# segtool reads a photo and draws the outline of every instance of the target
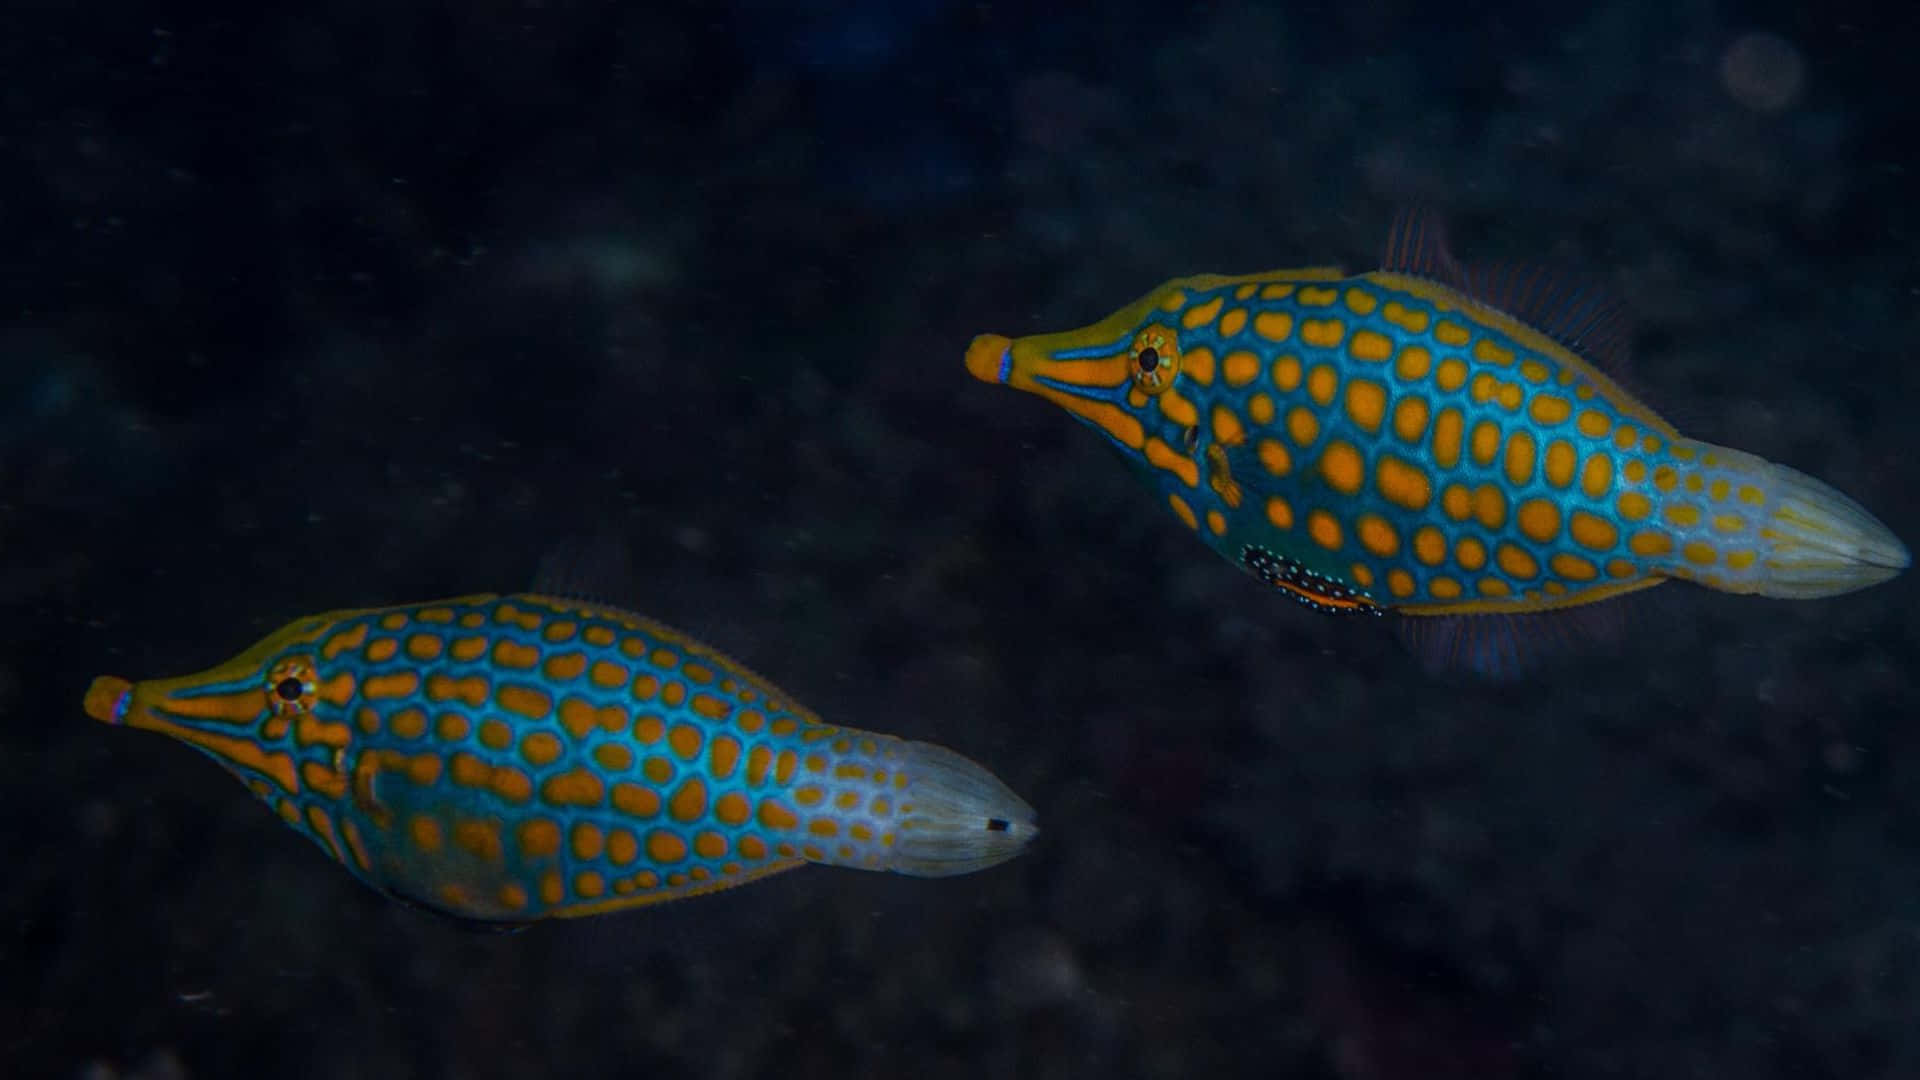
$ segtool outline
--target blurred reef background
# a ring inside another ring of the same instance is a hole
[[[1626,648],[1512,688],[1424,680],[1381,627],[1320,618],[1264,592],[1193,542],[1089,431],[1038,401],[971,381],[959,362],[970,336],[1076,327],[1183,273],[1374,261],[1397,206],[1445,207],[1461,255],[1535,257],[1598,270],[1635,310],[1637,387],[1692,435],[1745,448],[1830,481],[1916,540],[1920,220],[1911,101],[1920,16],[1912,5],[1668,2],[1577,5],[994,3],[925,0],[129,6],[12,2],[0,14],[0,621],[0,1059],[8,1076],[129,1077],[1285,1077],[1309,1080],[1920,1077],[1920,578],[1829,601],[1790,604],[1664,588]],[[197,671],[301,613],[522,586],[556,539],[601,530],[625,537],[641,574],[633,605],[734,654],[831,720],[944,743],[983,761],[1038,808],[1044,835],[1027,857],[979,876],[935,882],[811,869],[693,903],[497,937],[469,934],[367,891],[187,748],[89,722],[79,708],[88,677]]]

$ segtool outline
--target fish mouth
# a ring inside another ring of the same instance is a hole
[[[1146,441],[1142,422],[1126,407],[1126,390],[1133,380],[1124,339],[1088,344],[1086,331],[1012,339],[991,333],[975,338],[966,355],[966,368],[975,377],[990,384],[1005,385],[1045,398],[1101,431],[1125,448],[1139,451]]]
[[[290,793],[298,789],[292,756],[263,747],[258,724],[270,709],[258,666],[236,664],[181,678],[134,682],[113,675],[94,678],[82,702],[87,715],[104,723],[163,733],[206,753],[243,776],[265,775]]]

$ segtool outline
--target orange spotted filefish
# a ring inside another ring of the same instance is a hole
[[[809,862],[930,877],[974,872],[1017,855],[1037,833],[1032,809],[982,766],[941,746],[827,724],[735,662],[663,625],[616,608],[544,595],[487,595],[299,618],[232,660],[197,675],[133,683],[108,675],[92,682],[84,707],[97,720],[166,733],[212,756],[294,828],[376,890],[456,918],[499,926],[615,911],[731,887]]]
[[[1464,669],[1495,677],[1520,673],[1564,635],[1567,611],[1678,578],[1724,591],[1787,598],[1827,597],[1885,581],[1909,565],[1907,548],[1865,509],[1822,482],[1750,454],[1687,438],[1615,381],[1629,336],[1620,307],[1597,289],[1529,266],[1465,269],[1451,258],[1432,219],[1412,212],[1396,221],[1383,269],[1353,277],[1330,267],[1173,279],[1106,319],[1080,330],[1026,337],[978,336],[966,354],[967,370],[982,381],[1013,386],[1052,401],[1108,437],[1179,520],[1221,555],[1290,597],[1325,613],[1401,614],[1405,637],[1431,669]]]

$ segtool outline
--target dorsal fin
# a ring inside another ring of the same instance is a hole
[[[1466,293],[1528,325],[1579,354],[1611,377],[1625,374],[1631,336],[1631,325],[1625,307],[1606,287],[1583,273],[1531,263],[1503,261],[1469,269]]]
[[[609,531],[586,536],[567,537],[556,543],[542,558],[533,580],[531,591],[548,596],[622,608],[634,608],[635,577],[627,547],[620,537]]]
[[[1464,269],[1453,256],[1447,244],[1444,220],[1440,214],[1425,206],[1411,206],[1398,212],[1389,231],[1382,266],[1383,270],[1426,278],[1462,291],[1467,291],[1467,277]]]
[[[1603,285],[1587,274],[1533,262],[1508,260],[1475,267],[1458,262],[1447,245],[1445,223],[1435,210],[1416,206],[1398,212],[1388,237],[1383,270],[1435,280],[1525,324],[1581,355],[1603,372],[1616,378],[1626,373],[1632,326],[1623,304]]]

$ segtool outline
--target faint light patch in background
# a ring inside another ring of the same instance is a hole
[[[1772,33],[1756,31],[1739,35],[1721,56],[1719,70],[1722,86],[1732,98],[1747,108],[1760,112],[1779,112],[1797,103],[1804,89],[1805,63],[1801,53],[1792,42]]]

